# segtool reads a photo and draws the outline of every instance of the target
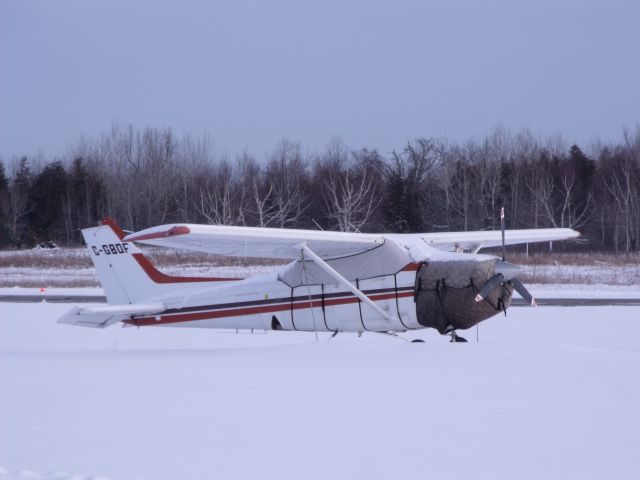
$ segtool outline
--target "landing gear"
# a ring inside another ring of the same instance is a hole
[[[426,342],[422,339],[415,339],[411,340],[411,343],[424,343]]]
[[[271,325],[271,329],[274,330],[283,330],[283,328],[281,324],[275,315],[273,317],[272,315]]]
[[[452,325],[448,325],[444,332],[440,332],[445,335],[450,335],[451,338],[450,343],[467,343],[467,340],[463,337],[457,335],[455,329]]]
[[[451,334],[451,338],[450,343],[467,343],[467,340],[463,337],[459,336],[454,332],[456,331],[451,331],[450,336]]]

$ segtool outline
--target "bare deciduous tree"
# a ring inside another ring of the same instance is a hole
[[[272,155],[265,174],[265,183],[268,196],[264,197],[268,209],[273,212],[265,221],[265,225],[271,224],[280,228],[284,228],[300,221],[307,207],[306,185],[307,181],[306,165],[303,159],[300,145],[284,138]]]
[[[206,189],[200,191],[200,205],[199,212],[210,224],[225,225],[246,225],[246,188],[244,184],[239,183],[234,171],[230,164],[226,161],[222,161],[214,170]]]
[[[496,229],[499,208],[503,203],[508,209],[509,228],[537,228],[549,226],[579,228],[594,247],[615,249],[630,253],[640,249],[640,128],[625,131],[622,142],[593,145],[588,156],[575,145],[568,148],[562,137],[534,137],[528,130],[514,134],[499,128],[484,137],[462,142],[419,138],[388,155],[369,150],[351,151],[342,141],[333,139],[322,154],[311,156],[297,143],[282,139],[267,159],[256,160],[245,152],[231,162],[216,154],[209,137],[176,137],[170,129],[144,128],[114,124],[110,130],[94,138],[83,136],[65,156],[46,159],[42,154],[28,160],[34,179],[40,178],[39,186],[19,180],[18,169],[13,167],[1,194],[0,221],[5,241],[35,241],[38,236],[54,235],[57,241],[80,241],[78,230],[109,214],[126,229],[136,230],[166,222],[201,222],[278,227],[308,228],[314,224],[342,230],[371,229],[401,232]],[[60,163],[42,176],[49,163]]]
[[[365,169],[359,177],[349,170],[341,174],[337,174],[330,177],[328,183],[324,185],[323,194],[325,204],[327,208],[327,216],[333,221],[333,225],[339,230],[344,232],[359,231],[367,223],[376,207],[380,204],[381,199],[374,195],[375,183]]]

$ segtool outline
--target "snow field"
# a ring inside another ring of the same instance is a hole
[[[20,478],[26,470],[53,479],[51,472],[80,472],[108,479],[295,478],[393,479],[432,476],[436,478],[636,478],[638,467],[637,446],[640,442],[640,389],[637,371],[640,349],[639,307],[518,308],[482,323],[479,330],[480,343],[475,343],[475,329],[464,333],[471,343],[453,345],[432,331],[404,333],[403,338],[424,338],[428,343],[414,344],[377,334],[325,336],[301,333],[235,334],[205,330],[166,328],[117,328],[97,330],[55,324],[53,320],[71,305],[0,303],[0,462],[8,479]]]
[[[521,280],[527,284],[533,283],[556,284],[602,284],[628,286],[640,284],[640,269],[637,264],[619,265],[598,263],[587,265],[521,265],[522,273]],[[517,264],[517,259],[513,262]]]
[[[94,267],[82,268],[52,268],[30,267],[6,267],[0,269],[0,287],[9,287],[20,286],[53,288],[94,287],[100,285]],[[164,274],[176,276],[189,276],[235,278],[243,278],[271,271],[274,266],[226,266],[220,267],[201,265],[199,266],[173,267],[166,267],[161,269]]]

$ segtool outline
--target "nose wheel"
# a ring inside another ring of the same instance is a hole
[[[450,338],[450,343],[467,343],[467,340],[463,337],[460,336],[456,334],[456,331],[453,325],[449,325],[445,330],[444,332],[441,332],[445,335],[450,335],[451,339]]]
[[[468,342],[464,337],[458,336],[455,331],[451,331],[450,335],[451,337],[450,343],[466,343]]]

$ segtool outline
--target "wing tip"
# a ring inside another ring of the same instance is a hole
[[[182,225],[177,225],[172,227],[167,230],[146,233],[134,233],[127,236],[124,239],[128,241],[141,241],[148,240],[159,239],[181,235],[185,235],[191,233],[191,231],[189,227]]]

